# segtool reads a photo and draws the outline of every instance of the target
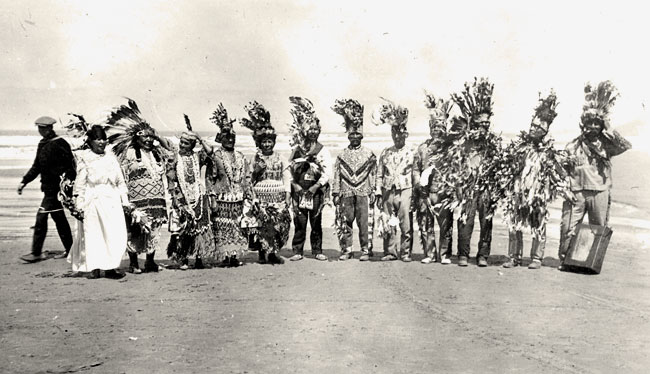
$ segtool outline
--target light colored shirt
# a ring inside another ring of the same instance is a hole
[[[400,190],[412,188],[417,177],[415,174],[413,164],[415,152],[414,148],[408,145],[398,149],[394,146],[384,149],[380,155],[377,172],[376,194],[381,194],[382,190],[392,190],[390,189]]]

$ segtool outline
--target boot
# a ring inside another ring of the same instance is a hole
[[[266,264],[267,262],[266,253],[263,249],[259,249],[258,252],[258,263],[261,264]],[[269,255],[269,261],[270,263],[272,253],[270,254]]]
[[[159,268],[158,264],[155,263],[154,259],[155,251],[146,255],[145,266],[144,272],[158,272]]]
[[[237,259],[236,255],[232,255],[230,258],[229,263],[229,267],[239,267],[239,266],[243,265],[243,263]]]
[[[201,257],[196,256],[194,267],[196,269],[204,269],[205,267],[202,261]]]
[[[135,274],[139,274],[143,272],[139,269],[138,257],[137,253],[131,252],[127,252],[129,257],[130,263],[128,272]]]
[[[270,253],[268,257],[268,262],[271,264],[284,264],[284,259],[276,254],[277,253]]]

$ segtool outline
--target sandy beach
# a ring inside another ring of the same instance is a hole
[[[0,262],[4,270],[0,275],[0,317],[1,371],[9,373],[160,373],[185,372],[252,373],[427,373],[431,372],[644,373],[650,365],[650,268],[648,215],[640,199],[639,205],[616,203],[612,210],[613,235],[601,275],[583,275],[556,271],[560,204],[555,202],[549,226],[545,265],[538,271],[501,268],[507,248],[507,232],[498,215],[495,219],[492,250],[488,268],[477,268],[473,260],[467,269],[454,265],[419,264],[423,252],[417,240],[414,246],[415,262],[379,262],[381,239],[375,238],[375,257],[368,263],[337,261],[338,251],[333,229],[326,228],[324,246],[330,262],[319,262],[308,256],[305,260],[277,266],[255,264],[257,253],[249,253],[242,268],[177,271],[161,252],[156,257],[168,268],[156,274],[129,275],[120,281],[72,277],[66,260],[50,260],[26,266],[17,257],[29,251],[32,221],[40,199],[37,183],[30,184],[19,198],[14,189],[25,169],[5,168],[0,179]],[[51,255],[63,249],[51,224],[45,249]],[[618,177],[615,188],[632,187],[640,179]],[[472,251],[475,255],[478,232],[474,233]],[[331,210],[326,210],[325,222],[330,222]],[[291,253],[286,247],[281,253],[287,258]],[[531,241],[526,237],[526,256]]]

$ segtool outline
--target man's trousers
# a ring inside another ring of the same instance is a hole
[[[575,234],[575,230],[578,224],[581,223],[585,215],[588,213],[589,223],[595,225],[606,226],[608,222],[610,205],[610,190],[602,191],[582,190],[574,193],[576,200],[575,204],[565,200],[563,204],[560,238],[560,244],[558,254],[560,261],[564,260],[568,251],[571,240]]]

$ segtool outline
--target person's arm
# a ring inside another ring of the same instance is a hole
[[[75,197],[75,204],[78,210],[84,211],[85,206],[85,194],[87,187],[88,166],[81,156],[80,154],[77,160],[77,167],[76,176],[73,188],[73,197]]]
[[[76,165],[75,158],[73,154],[70,146],[66,140],[60,139],[59,142],[59,146],[56,153],[60,153],[60,159],[61,163],[65,166],[64,172],[67,178],[71,180],[76,179]]]
[[[117,181],[117,188],[120,194],[121,200],[123,206],[130,206],[130,202],[128,196],[128,188],[123,174],[122,169],[116,159],[115,165],[116,169]]]
[[[25,186],[35,179],[40,173],[39,154],[41,152],[42,146],[40,143],[37,149],[36,156],[33,163],[31,167],[23,177],[17,189],[18,194],[22,194],[22,190],[23,190]]]
[[[159,136],[157,132],[154,135],[154,137],[160,144],[165,150],[169,151],[173,151],[173,147],[171,142],[169,140],[162,136]]]
[[[370,189],[369,201],[370,205],[374,204],[375,200],[375,195],[377,170],[377,162],[376,157],[371,150],[369,161],[370,165],[369,164],[370,170],[368,176],[368,181]]]
[[[623,137],[617,131],[612,129],[602,131],[605,139],[603,143],[608,155],[611,157],[616,156],[623,153],[628,150],[632,147],[631,143]]]
[[[323,147],[319,153],[322,162],[321,162],[323,170],[321,175],[318,181],[319,186],[323,186],[330,182],[329,181],[332,167],[332,161],[331,156],[329,150]]]

